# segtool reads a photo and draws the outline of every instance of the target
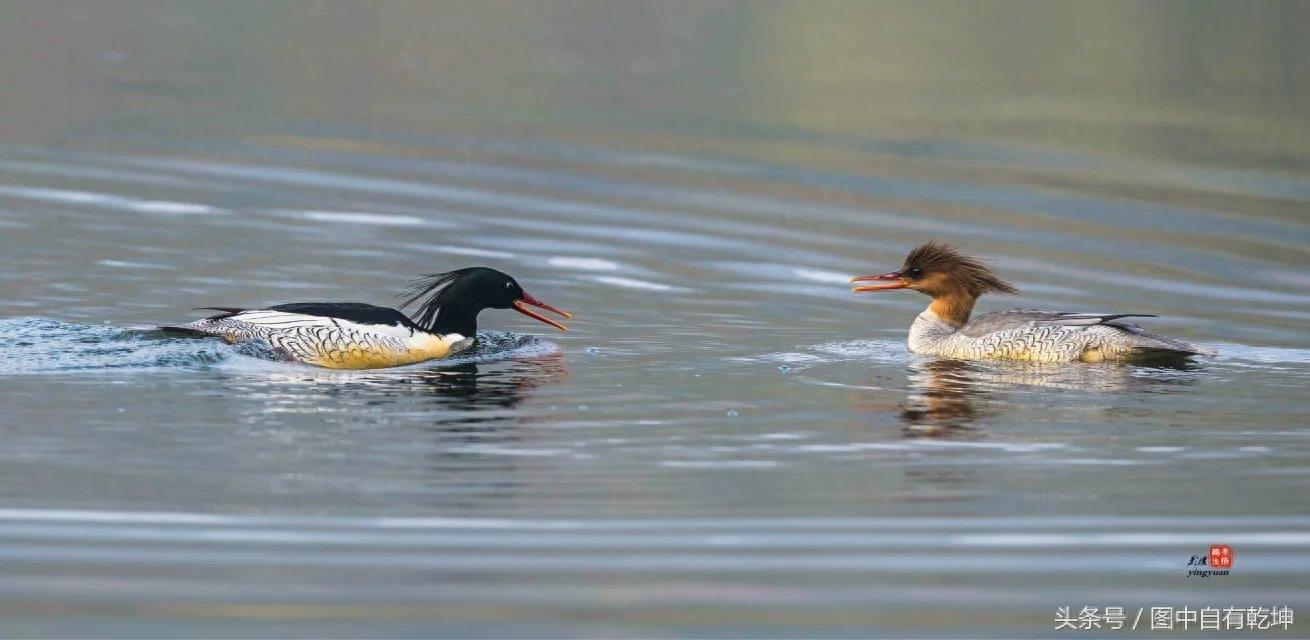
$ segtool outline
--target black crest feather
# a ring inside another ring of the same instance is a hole
[[[404,299],[398,307],[402,309],[419,302],[411,319],[419,326],[429,330],[433,327],[441,307],[450,300],[451,288],[447,286],[479,268],[471,267],[440,273],[423,275],[411,281],[396,297]]]

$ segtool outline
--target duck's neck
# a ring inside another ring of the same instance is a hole
[[[477,333],[476,321],[479,310],[457,305],[447,305],[440,309],[432,326],[424,328],[429,332],[441,335],[457,333],[465,337],[472,337]]]
[[[976,301],[976,297],[963,292],[953,292],[936,295],[933,299],[928,308],[938,319],[962,327],[968,321]]]

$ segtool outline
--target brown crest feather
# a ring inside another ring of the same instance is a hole
[[[944,243],[931,241],[913,249],[906,257],[902,269],[903,273],[915,268],[921,269],[925,277],[937,274],[956,291],[976,298],[986,293],[997,293],[1013,295],[1020,293],[1016,287],[1000,278],[980,259],[960,253],[958,250]]]

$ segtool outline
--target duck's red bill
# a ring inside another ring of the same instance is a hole
[[[908,286],[901,276],[900,272],[891,272],[883,274],[875,275],[859,276],[851,278],[850,282],[854,283],[858,282],[875,281],[882,282],[882,284],[853,287],[852,291],[856,293],[889,290],[904,288]]]
[[[563,331],[567,331],[567,327],[560,323],[535,312],[527,308],[527,304],[559,315],[567,319],[571,319],[572,315],[568,312],[562,310],[547,304],[539,300],[528,294],[524,293],[520,299],[513,301],[513,306],[518,312]]]

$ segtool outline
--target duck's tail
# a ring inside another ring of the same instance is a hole
[[[192,326],[189,323],[181,325],[158,325],[156,329],[171,336],[182,337],[208,337],[217,335],[216,333]]]
[[[210,325],[211,321],[233,316],[248,310],[243,308],[231,307],[199,307],[192,310],[199,310],[216,311],[220,313],[202,319],[186,323],[174,325],[158,325],[158,330],[171,335],[189,337],[223,336],[221,332],[215,331]]]
[[[1120,340],[1116,346],[1127,356],[1134,359],[1155,359],[1184,358],[1194,356],[1214,357],[1218,355],[1217,351],[1170,337],[1160,335],[1149,332],[1135,325],[1124,323],[1109,323],[1122,331]]]

